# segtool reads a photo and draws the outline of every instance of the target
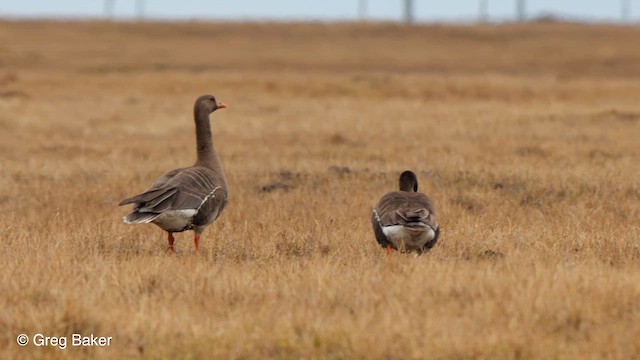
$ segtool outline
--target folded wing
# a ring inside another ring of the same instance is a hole
[[[133,211],[123,219],[127,223],[146,223],[151,222],[163,213],[169,211],[195,210],[193,214],[197,213],[203,205],[216,196],[216,191],[220,189],[220,181],[211,170],[203,167],[192,167],[171,171],[160,178],[145,192],[122,201],[118,205],[134,204]]]

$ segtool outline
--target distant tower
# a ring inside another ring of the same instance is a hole
[[[367,0],[358,0],[358,15],[360,20],[362,21],[366,20],[367,14]]]
[[[488,18],[488,0],[479,0],[479,18],[478,18],[480,22],[487,22]]]
[[[406,23],[412,23],[414,20],[414,0],[404,0],[404,19]]]
[[[109,19],[113,18],[114,14],[115,4],[115,0],[104,0],[104,10],[103,8],[105,18]]]
[[[145,0],[136,0],[136,15],[138,19],[142,19],[144,18],[145,6]]]
[[[526,0],[516,0],[516,7],[517,21],[521,22],[526,20]]]
[[[630,20],[631,16],[631,1],[629,0],[621,0],[621,18],[623,22],[627,22]]]

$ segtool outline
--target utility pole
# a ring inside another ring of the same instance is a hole
[[[526,20],[526,0],[516,0],[516,5],[517,21],[522,22]]]
[[[488,0],[479,0],[479,22],[487,22],[488,18]]]
[[[406,23],[413,23],[414,19],[414,0],[404,0],[404,18]]]
[[[629,22],[629,21],[631,17],[631,1],[629,0],[621,0],[621,16],[622,22]]]
[[[365,21],[367,16],[367,0],[358,0],[358,13],[360,21]]]
[[[103,8],[105,18],[109,19],[113,18],[115,6],[115,0],[105,0],[104,3],[104,10]]]
[[[136,14],[138,19],[140,20],[144,18],[145,4],[145,0],[136,0]]]

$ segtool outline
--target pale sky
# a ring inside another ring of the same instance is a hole
[[[145,5],[145,17],[153,19],[175,19],[256,20],[353,20],[358,18],[358,0],[176,0],[143,0]],[[98,18],[103,16],[105,0],[0,0],[0,18]],[[600,21],[621,21],[621,5],[625,0],[527,0],[527,13],[529,18],[549,13],[575,20]],[[479,0],[414,0],[416,5],[416,21],[430,22],[437,21],[472,21],[478,18]],[[402,13],[401,0],[366,0],[368,18],[374,20],[399,20]],[[488,0],[488,19],[499,21],[514,19],[515,9],[515,0]],[[137,0],[115,0],[115,17],[122,19],[135,17]],[[627,0],[630,5],[632,22],[640,22],[640,0]]]

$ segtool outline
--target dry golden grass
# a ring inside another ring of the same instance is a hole
[[[466,27],[333,24],[127,24],[43,22],[0,22],[0,224],[3,245],[0,254],[0,358],[235,358],[640,359],[640,69],[640,28],[547,24]],[[142,190],[166,170],[190,164],[196,158],[191,109],[196,96],[211,92],[231,106],[213,115],[214,138],[229,177],[231,200],[226,212],[204,234],[202,255],[194,256],[192,233],[178,234],[177,255],[165,254],[165,234],[154,226],[127,226],[120,221],[128,209],[116,207],[118,200]],[[369,212],[382,194],[395,188],[398,174],[407,168],[417,172],[423,188],[435,201],[444,234],[433,251],[419,258],[397,254],[389,262],[375,241],[369,223]],[[53,337],[81,333],[114,337],[110,348],[18,347],[15,336],[40,332]]]

